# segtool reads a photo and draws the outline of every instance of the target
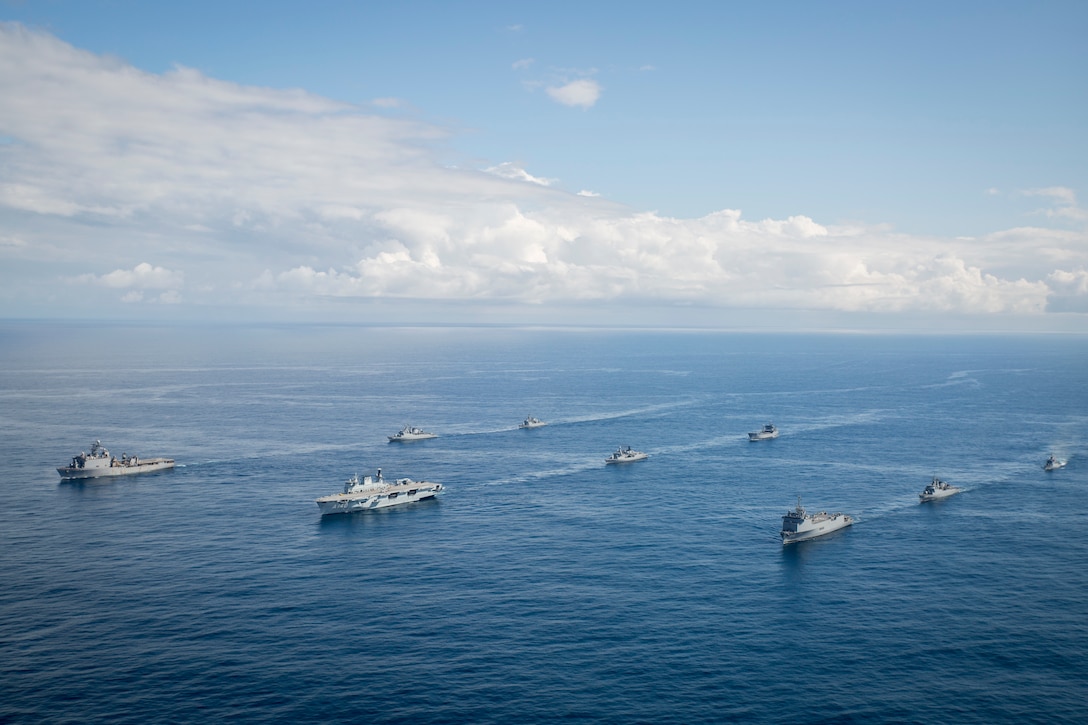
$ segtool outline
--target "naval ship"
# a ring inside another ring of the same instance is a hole
[[[644,452],[633,450],[629,445],[618,449],[604,460],[608,464],[626,463],[643,460],[648,458],[648,454]]]
[[[137,474],[174,468],[176,462],[172,459],[159,457],[146,459],[123,454],[121,458],[112,457],[107,449],[102,446],[100,440],[96,440],[92,446],[90,453],[82,452],[73,458],[70,465],[56,468],[62,479],[83,479]]]
[[[821,536],[851,525],[855,521],[851,516],[840,513],[829,514],[823,511],[813,514],[807,514],[801,503],[800,495],[795,510],[787,512],[782,519],[781,537],[784,545]]]
[[[773,439],[778,437],[779,433],[777,428],[772,423],[767,423],[761,430],[748,433],[749,441],[756,441]]]
[[[1045,471],[1053,471],[1064,467],[1067,463],[1067,461],[1063,459],[1057,459],[1054,455],[1050,455],[1043,467]]]
[[[387,436],[390,442],[405,442],[429,439],[438,438],[436,434],[426,431],[420,428],[406,425],[402,430],[391,436]]]
[[[920,502],[930,501],[947,497],[962,491],[962,489],[951,485],[943,481],[937,477],[934,477],[931,483],[926,486],[922,493],[919,494]]]
[[[316,502],[323,515],[347,513],[394,506],[433,498],[445,488],[441,484],[424,481],[416,482],[409,478],[398,479],[388,484],[382,477],[381,468],[374,477],[367,475],[361,481],[357,474],[348,479],[342,492],[318,498]]]

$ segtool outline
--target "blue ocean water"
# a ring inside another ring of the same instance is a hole
[[[0,419],[6,445],[0,484],[0,722],[336,722],[409,723],[610,722],[1088,722],[1088,506],[1088,338],[742,334],[632,331],[272,326],[267,327],[37,324],[0,323]],[[441,481],[448,489],[438,501],[322,519],[313,500],[380,466],[386,475]],[[55,470],[98,437],[115,453],[177,458],[174,471],[85,483],[60,482]],[[782,515],[800,494],[809,508],[851,512],[859,523],[822,539],[783,548],[777,535]],[[919,506],[916,496],[934,474],[968,490],[948,500]],[[649,461],[605,467],[603,459],[622,444],[648,451]],[[426,427],[439,439],[390,445],[385,438],[407,424]],[[777,440],[749,444],[745,434],[772,420],[783,433]],[[541,430],[516,430],[528,413],[549,421]],[[1052,451],[1070,462],[1048,474],[1041,465]]]

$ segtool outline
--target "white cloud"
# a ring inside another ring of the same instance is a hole
[[[600,196],[600,194],[589,190],[582,190],[578,192],[578,196],[594,198]]]
[[[1088,313],[1088,271],[1083,267],[1070,271],[1058,270],[1049,275],[1047,279],[1051,292],[1048,302],[1048,310],[1055,312],[1065,312]]]
[[[486,169],[487,172],[503,178],[517,180],[525,181],[542,186],[551,186],[557,180],[533,176],[524,169],[510,162],[504,162],[496,166]]]
[[[1027,196],[1040,196],[1052,198],[1061,203],[1068,205],[1076,204],[1075,191],[1066,187],[1055,186],[1045,188],[1024,190],[1022,193]]]
[[[168,290],[149,300],[153,303],[172,305],[180,304],[182,300],[180,293],[176,290]],[[120,297],[119,301],[125,304],[135,304],[145,302],[145,293],[141,290],[130,290]]]
[[[1039,212],[1051,218],[1064,218],[1076,221],[1088,221],[1088,211],[1078,206],[1074,190],[1066,187],[1055,186],[1045,188],[1026,190],[1022,192],[1025,196],[1044,197],[1053,200],[1054,206],[1048,209],[1042,210]]]
[[[451,167],[442,150],[448,129],[408,119],[389,118],[297,90],[260,88],[219,81],[184,68],[153,75],[10,23],[0,26],[0,135],[15,140],[0,149],[0,286],[32,298],[66,294],[73,311],[96,289],[116,302],[187,305],[318,303],[322,298],[428,300],[439,317],[450,300],[547,304],[610,300],[732,308],[801,308],[858,312],[1007,313],[1086,312],[1088,232],[1068,225],[1077,196],[1063,187],[1034,190],[1031,195],[1051,200],[1068,228],[1027,227],[949,239],[905,235],[878,224],[830,225],[801,214],[752,222],[730,208],[690,220],[631,210],[585,190],[574,194],[510,161],[484,169]],[[601,90],[592,80],[562,86],[569,105],[593,106]],[[59,274],[91,285],[67,292],[53,284]]]
[[[12,250],[20,249],[25,249],[27,245],[26,241],[18,236],[0,235],[0,248],[8,248]]]
[[[512,64],[512,69],[517,70],[525,70],[531,67],[535,62],[533,58],[523,58],[525,59],[520,59]]]
[[[602,89],[598,83],[591,79],[578,79],[560,86],[553,86],[546,89],[549,96],[558,103],[569,106],[579,106],[583,108],[589,108],[596,104],[600,96]]]
[[[179,272],[175,272],[147,263],[140,263],[131,270],[118,269],[100,276],[89,274],[81,275],[79,280],[106,287],[121,289],[127,288],[146,289],[177,289],[183,285],[184,275]]]
[[[748,222],[731,209],[691,221],[649,214],[573,217],[568,209],[561,220],[549,213],[527,214],[512,206],[489,223],[469,228],[450,218],[412,230],[401,226],[396,241],[371,248],[358,262],[322,273],[302,266],[276,276],[272,282],[286,290],[320,295],[425,299],[482,299],[533,302],[638,298],[705,303],[730,307],[802,307],[847,311],[896,312],[1042,313],[1051,290],[1045,282],[1000,278],[933,244],[930,248],[903,249],[901,240],[879,231],[868,234],[851,229],[844,235],[804,217]],[[402,209],[405,220],[417,216]],[[880,247],[895,251],[874,253]]]

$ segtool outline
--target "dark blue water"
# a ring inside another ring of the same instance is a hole
[[[5,444],[0,486],[0,722],[540,722],[1083,722],[1088,720],[1088,338],[773,336],[697,333],[319,327],[211,328],[0,324],[0,418]],[[312,500],[380,466],[386,474],[442,481],[448,489],[441,500],[323,520]],[[176,457],[175,471],[82,484],[61,483],[54,470],[99,437],[114,453]],[[819,540],[783,548],[777,536],[781,516],[800,493],[809,507],[852,512],[858,524]],[[968,490],[952,499],[919,506],[916,496],[934,474]],[[385,443],[405,423],[433,429],[441,438],[403,446]],[[650,452],[646,462],[607,468],[602,459],[621,444]],[[778,440],[749,444],[745,434],[771,420],[783,431]],[[1070,460],[1067,469],[1046,474],[1040,466],[1052,451]],[[542,430],[515,430],[528,413],[550,422]]]

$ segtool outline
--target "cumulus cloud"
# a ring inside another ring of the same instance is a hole
[[[583,108],[589,108],[596,104],[601,94],[602,88],[597,82],[591,79],[578,79],[559,86],[551,86],[546,89],[549,96],[558,103],[568,106],[579,106]]]
[[[91,274],[82,275],[79,280],[111,288],[164,289],[179,289],[183,284],[184,275],[179,272],[174,272],[159,266],[154,266],[145,262],[137,265],[131,270],[120,269],[98,276]]]
[[[874,234],[840,233],[804,217],[754,222],[744,220],[739,211],[727,210],[694,220],[669,218],[650,213],[613,217],[598,215],[576,218],[568,211],[560,218],[547,213],[526,214],[512,207],[486,224],[468,229],[455,220],[416,230],[398,228],[398,240],[369,249],[357,263],[322,272],[303,266],[273,276],[272,283],[292,292],[334,296],[482,299],[539,302],[575,300],[648,299],[696,302],[733,307],[802,307],[848,311],[906,312],[1042,313],[1050,290],[1045,282],[1002,279],[938,247],[873,254],[874,247],[894,247],[895,240]]]
[[[1048,310],[1055,312],[1065,312],[1088,313],[1088,270],[1082,267],[1071,271],[1058,270],[1049,275],[1047,280],[1051,291],[1048,303]]]
[[[781,219],[750,220],[730,208],[693,219],[629,209],[588,191],[574,192],[509,161],[488,167],[450,166],[442,150],[450,130],[418,121],[374,115],[372,103],[361,108],[296,90],[261,88],[220,81],[182,67],[157,75],[74,48],[54,36],[0,23],[0,134],[13,142],[0,146],[0,260],[20,260],[18,265],[0,263],[0,285],[8,289],[27,278],[25,295],[55,293],[57,269],[86,284],[70,300],[73,309],[96,290],[116,301],[170,305],[369,299],[430,300],[439,316],[449,300],[545,304],[608,300],[743,308],[799,308],[861,312],[1003,313],[1086,312],[1088,237],[1084,229],[1028,227],[947,239],[903,235],[878,224],[832,225],[800,213]],[[558,102],[589,108],[601,95],[596,82],[582,79],[548,90]],[[1072,191],[1056,186],[1031,192],[1061,210],[1078,210]]]
[[[78,276],[77,281],[115,290],[125,290],[118,300],[125,304],[135,304],[147,301],[163,304],[179,304],[183,301],[179,290],[184,284],[184,275],[149,263],[140,263],[130,270],[120,268],[102,275],[86,274]],[[148,297],[147,292],[154,290],[163,290],[160,294]]]

